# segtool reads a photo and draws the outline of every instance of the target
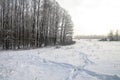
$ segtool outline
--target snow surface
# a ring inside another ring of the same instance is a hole
[[[49,47],[37,49],[29,50],[9,51],[0,51],[0,80],[120,80],[120,42],[100,42],[96,40],[89,40],[83,39],[81,40],[76,40],[76,44],[69,46]]]

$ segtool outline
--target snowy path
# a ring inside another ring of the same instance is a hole
[[[8,56],[3,56],[3,58],[0,58],[1,62],[2,62],[0,66],[0,80],[49,80],[47,79],[52,80],[89,80],[87,79],[92,80],[120,80],[120,78],[118,76],[114,76],[98,74],[94,72],[83,69],[79,69],[81,68],[68,64],[64,63],[57,63],[52,61],[48,61],[44,59],[40,59],[39,57],[27,55],[22,55],[18,54],[17,56],[13,54],[14,55]],[[4,60],[5,59],[7,60]]]
[[[110,45],[110,43],[103,44],[103,43],[92,41],[94,42],[83,40],[79,41],[76,41],[78,42],[74,45],[62,47],[58,49],[54,48],[56,47],[49,48],[51,47],[45,48],[32,50],[16,51],[1,51],[0,54],[0,80],[120,80],[119,73],[120,69],[119,66],[115,67],[115,69],[112,65],[118,64],[119,65],[120,61],[119,56],[119,51],[120,47],[119,44],[117,43],[112,44],[113,46],[110,47],[105,49],[105,44],[106,46]],[[106,61],[106,56],[111,57],[112,55],[112,59],[107,58],[107,64]],[[112,47],[112,48],[115,47],[112,51],[108,50]],[[117,57],[114,55],[117,54]],[[117,47],[114,46],[118,45]],[[96,52],[100,51],[99,52],[99,53]],[[110,74],[107,73],[111,72],[110,73]]]

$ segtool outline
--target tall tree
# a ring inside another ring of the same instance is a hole
[[[12,49],[29,48],[33,48],[40,47],[44,44],[45,46],[50,45],[55,45],[58,43],[64,43],[72,41],[72,37],[73,27],[72,21],[69,14],[62,8],[60,6],[55,0],[16,0],[0,0],[0,39],[0,47],[1,45],[3,49]]]

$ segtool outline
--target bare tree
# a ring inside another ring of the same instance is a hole
[[[44,44],[45,46],[50,45],[55,45],[58,43],[63,43],[70,42],[72,41],[73,25],[72,21],[69,14],[62,8],[60,6],[55,0],[51,1],[52,0],[0,0],[0,39],[0,47],[1,45],[3,49],[12,49],[29,48],[33,48],[40,47]]]

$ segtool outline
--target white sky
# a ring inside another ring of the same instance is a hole
[[[106,34],[112,29],[114,30],[119,29],[120,31],[120,0],[57,0],[63,8],[65,8],[70,14],[72,18],[74,25],[74,35],[80,34],[81,35],[92,35],[96,34],[99,35]]]

